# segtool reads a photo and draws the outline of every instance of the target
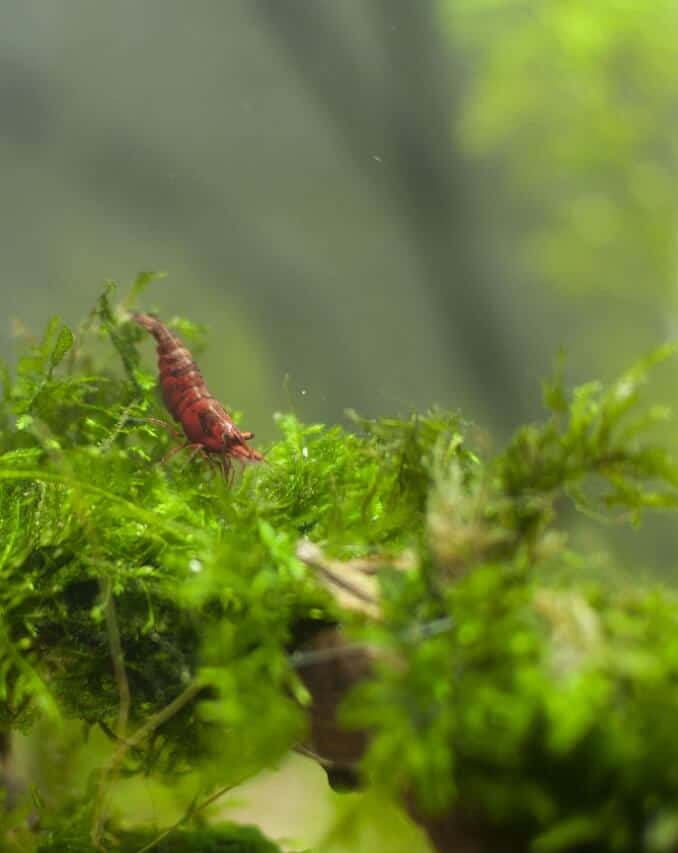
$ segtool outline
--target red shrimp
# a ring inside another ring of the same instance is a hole
[[[167,458],[177,452],[189,448],[195,453],[201,452],[210,458],[218,457],[220,465],[225,475],[233,458],[255,462],[263,460],[263,454],[248,446],[247,441],[253,438],[253,433],[239,430],[221,404],[209,393],[203,377],[191,354],[178,337],[153,315],[134,313],[133,319],[156,338],[160,387],[165,405],[172,416],[181,426],[188,442],[170,453]]]

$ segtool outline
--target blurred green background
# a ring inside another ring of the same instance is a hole
[[[275,435],[272,412],[293,407],[303,419],[338,420],[348,406],[368,415],[399,413],[436,404],[463,410],[501,441],[514,426],[540,412],[540,386],[561,346],[566,349],[569,379],[608,379],[643,352],[674,336],[678,315],[677,242],[678,4],[669,0],[290,0],[154,0],[93,3],[88,0],[4,0],[0,5],[0,234],[3,268],[0,290],[0,356],[12,359],[14,318],[37,332],[54,312],[75,324],[90,310],[104,278],[128,282],[141,270],[166,270],[170,276],[147,292],[147,305],[168,320],[179,314],[209,326],[208,348],[200,363],[211,387],[264,442]],[[643,540],[644,565],[666,563],[678,544],[676,534],[657,520]],[[660,376],[660,395],[676,398],[672,371]]]

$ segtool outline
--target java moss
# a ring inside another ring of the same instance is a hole
[[[347,724],[370,729],[373,738],[362,768],[362,781],[395,798],[413,791],[423,811],[439,812],[459,804],[524,837],[538,850],[661,851],[678,845],[678,752],[673,732],[678,713],[678,598],[668,590],[629,587],[599,579],[589,557],[568,548],[563,516],[572,506],[637,521],[647,507],[673,511],[678,503],[678,470],[652,433],[665,410],[642,407],[641,390],[647,369],[673,352],[665,347],[606,387],[592,382],[567,394],[558,375],[544,389],[549,412],[544,422],[526,426],[493,458],[470,448],[465,435],[472,432],[458,414],[438,411],[366,422],[353,414],[347,427],[302,424],[293,414],[276,416],[279,438],[266,450],[266,463],[245,468],[230,484],[201,459],[158,464],[175,439],[146,419],[167,417],[158,401],[147,343],[126,312],[148,282],[141,280],[120,306],[107,286],[91,316],[74,332],[53,319],[41,341],[27,344],[14,373],[4,369],[0,437],[0,726],[29,732],[37,719],[59,738],[61,720],[74,719],[110,738],[110,754],[88,784],[47,797],[54,820],[77,799],[90,815],[69,844],[135,849],[107,805],[112,780],[137,774],[169,779],[196,774],[204,790],[236,783],[279,759],[303,736],[306,694],[289,659],[303,628],[339,621],[385,652],[374,678],[360,687],[344,708]],[[379,560],[383,622],[375,626],[340,610],[295,551],[304,536],[337,560],[370,556]],[[219,829],[203,825],[198,845],[184,826],[171,850],[268,849],[219,846]],[[35,850],[51,850],[45,820],[28,835]],[[442,619],[447,630],[428,634],[421,627]],[[185,321],[180,332],[191,341],[195,329]],[[395,567],[404,552],[412,568]]]
[[[161,853],[279,853],[279,848],[267,839],[254,827],[230,825],[213,825],[208,828],[190,830],[178,829],[156,842],[160,831],[118,831],[110,837],[115,844],[115,849],[121,853],[138,853],[146,848]],[[84,842],[88,846],[83,846],[83,840],[87,836],[88,826],[70,823],[58,829],[43,831],[42,835],[46,837],[40,844],[36,853],[82,853],[90,848],[89,842]]]

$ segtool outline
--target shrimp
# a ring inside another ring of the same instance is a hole
[[[134,313],[131,318],[155,337],[157,344],[159,379],[163,400],[172,417],[180,424],[188,442],[170,452],[166,458],[185,449],[192,449],[192,455],[202,453],[208,458],[217,457],[222,470],[226,476],[232,459],[255,462],[263,461],[263,455],[246,444],[255,436],[252,432],[240,431],[224,408],[209,392],[203,377],[190,352],[176,335],[171,332],[158,318],[150,314]]]

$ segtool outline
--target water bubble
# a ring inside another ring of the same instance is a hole
[[[202,562],[199,560],[194,558],[189,561],[189,568],[191,572],[197,573],[201,572],[203,568]]]
[[[307,446],[304,446],[301,451],[302,455],[304,458],[308,458],[309,455],[308,448]]]

